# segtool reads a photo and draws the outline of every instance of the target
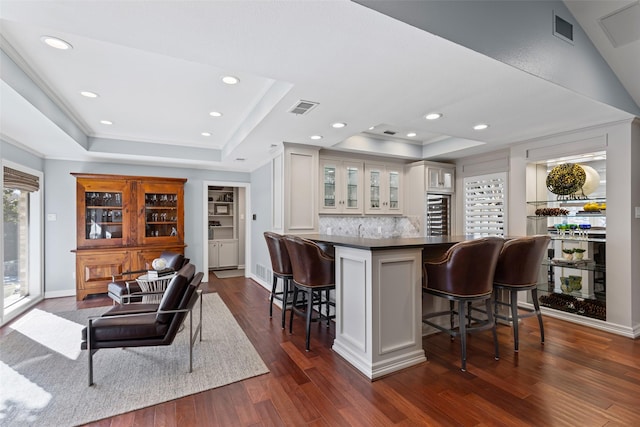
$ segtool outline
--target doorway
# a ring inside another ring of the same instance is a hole
[[[245,183],[218,181],[204,181],[203,186],[204,211],[203,216],[203,258],[205,269],[209,272],[213,271],[223,275],[233,270],[244,270],[246,265],[250,265],[250,235],[250,222],[248,221],[250,209],[250,184]],[[246,276],[246,271],[242,271],[242,275]]]

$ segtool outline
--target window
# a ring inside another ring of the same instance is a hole
[[[41,208],[40,173],[33,171],[27,172],[25,168],[11,164],[11,166],[3,165],[3,243],[2,247],[3,263],[2,324],[7,320],[6,316],[13,317],[20,312],[31,300],[42,297],[41,264]]]
[[[491,235],[504,236],[507,228],[506,219],[507,187],[507,173],[498,173],[494,174],[464,178],[464,187],[465,191],[464,198],[464,213],[465,234],[477,236],[487,236]]]

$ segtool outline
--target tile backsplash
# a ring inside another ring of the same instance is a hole
[[[418,217],[407,216],[397,217],[376,216],[372,217],[339,216],[329,215],[325,215],[319,217],[319,233],[343,236],[347,236],[371,238],[412,237],[419,237],[423,235],[419,227],[419,222]]]

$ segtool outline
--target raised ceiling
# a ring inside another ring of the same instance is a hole
[[[141,162],[244,171],[250,171],[263,164],[283,142],[317,145],[327,148],[407,158],[452,159],[488,151],[536,137],[634,117],[630,113],[599,102],[350,1],[237,2],[1,1],[0,14],[3,55],[0,136],[50,159]],[[40,42],[43,35],[57,36],[72,44],[73,50],[57,51]],[[307,114],[297,115],[289,112],[300,99],[320,103]],[[240,83],[232,86],[221,83],[224,75],[238,76]],[[443,112],[443,119],[428,121],[423,117],[429,112]],[[92,99],[81,96],[80,91],[94,91],[100,97]],[[481,122],[491,125],[481,133],[471,128]],[[343,129],[330,127],[333,122],[347,123]],[[212,110],[224,114],[220,117],[211,117]],[[310,140],[311,135],[322,135],[322,140]],[[385,129],[397,132],[394,136],[384,134]],[[28,79],[39,87],[28,87]]]

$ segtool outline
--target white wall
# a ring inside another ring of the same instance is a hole
[[[271,263],[265,240],[263,235],[264,231],[272,231],[272,161],[251,173],[251,203],[252,215],[256,215],[246,220],[252,222],[251,231],[251,261],[252,265],[246,265],[247,270],[253,273],[251,277],[264,286],[270,288],[270,277],[260,277],[256,275],[255,266],[261,265],[271,270]]]

